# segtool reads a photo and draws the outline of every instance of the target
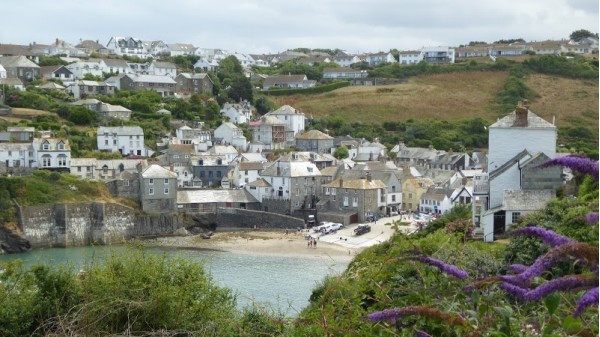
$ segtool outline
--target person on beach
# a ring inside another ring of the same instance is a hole
[[[316,239],[313,243],[315,249],[316,249],[317,243]]]
[[[311,248],[312,243],[312,239],[309,239],[308,242],[308,248]]]

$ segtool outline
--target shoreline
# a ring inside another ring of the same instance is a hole
[[[243,230],[236,229],[217,231],[207,240],[200,235],[160,237],[149,239],[139,239],[144,246],[188,250],[200,250],[246,254],[270,255],[305,258],[328,259],[328,260],[349,262],[359,253],[369,247],[385,242],[395,233],[395,229],[390,224],[399,219],[383,218],[376,222],[369,223],[371,231],[359,236],[354,235],[353,231],[359,224],[354,224],[341,229],[335,233],[325,235],[321,235],[310,230],[292,230],[278,229]],[[310,235],[317,243],[316,247],[310,247],[305,235]],[[398,230],[407,231],[414,230],[412,225]]]

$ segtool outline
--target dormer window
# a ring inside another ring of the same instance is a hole
[[[58,149],[61,150],[65,150],[65,144],[63,142],[59,142],[58,145]]]
[[[42,149],[45,150],[49,150],[50,147],[49,142],[45,141],[42,145]]]

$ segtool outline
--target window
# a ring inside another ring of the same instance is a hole
[[[394,195],[392,195],[392,202],[395,202],[396,200],[396,196]]]
[[[164,194],[169,194],[169,188],[165,188],[164,190]]]
[[[154,195],[154,188],[150,188],[149,191],[149,195]]]
[[[164,179],[164,184],[168,185],[169,183],[169,179]]]
[[[512,215],[512,224],[517,223],[518,218],[522,215],[521,214],[520,212],[513,212]]]
[[[330,195],[330,188],[327,187],[325,190],[325,195]]]
[[[81,172],[82,167],[81,169],[81,167],[77,167],[77,172]]]
[[[48,142],[44,142],[42,145],[42,149],[45,150],[49,150],[49,144]]]
[[[349,205],[348,202],[348,197],[346,196],[344,196],[343,201],[343,206],[347,207]]]
[[[358,205],[358,197],[353,197],[353,202],[352,206],[355,207],[359,206]]]
[[[129,184],[129,180],[124,180],[123,183],[124,186],[129,186],[130,182]]]
[[[66,167],[67,165],[67,156],[65,155],[59,155],[58,158],[58,166],[61,167]]]
[[[50,167],[51,165],[51,156],[49,155],[44,155],[42,158],[42,167]]]
[[[12,151],[8,151],[8,155],[9,157],[12,156]]]
[[[221,171],[216,171],[216,177],[219,178],[221,177]]]
[[[105,145],[109,145],[108,142],[109,142],[107,138],[105,141]]]
[[[154,179],[150,178],[149,181],[149,185],[153,185],[154,183]]]

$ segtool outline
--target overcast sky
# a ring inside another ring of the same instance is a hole
[[[28,44],[34,41],[41,44],[51,44],[57,37],[75,45],[82,39],[98,40],[105,45],[112,36],[131,36],[144,40],[161,40],[166,43],[190,43],[201,48],[218,48],[245,53],[274,53],[298,47],[342,49],[351,53],[387,51],[394,48],[402,50],[416,49],[426,46],[456,46],[473,41],[491,42],[502,39],[522,38],[528,41],[567,38],[571,32],[580,29],[598,32],[599,20],[598,0],[456,0],[452,1],[442,0],[274,0],[254,1],[232,0],[214,1],[186,0],[106,0],[99,1],[80,0],[12,0],[0,2],[0,43]]]

